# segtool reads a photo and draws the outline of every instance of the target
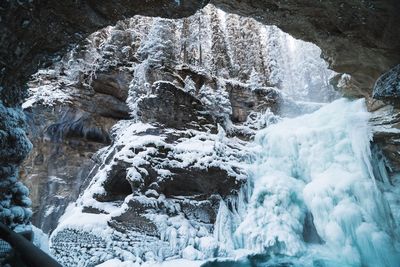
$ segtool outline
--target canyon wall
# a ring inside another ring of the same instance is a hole
[[[34,203],[42,202],[44,206],[35,204],[36,220],[50,215],[49,222],[39,222],[48,231],[54,228],[67,203],[76,198],[83,190],[97,185],[90,182],[96,176],[97,168],[107,173],[97,183],[109,187],[104,191],[90,191],[95,202],[120,202],[123,197],[136,192],[152,197],[162,194],[174,196],[175,181],[188,175],[163,162],[172,154],[182,152],[171,150],[170,145],[190,140],[194,135],[180,130],[208,132],[208,136],[193,140],[216,146],[223,136],[248,140],[259,126],[268,123],[269,119],[253,112],[265,112],[267,108],[276,113],[294,112],[283,108],[288,101],[299,110],[312,109],[291,102],[275,89],[283,89],[286,78],[274,76],[273,63],[258,52],[266,49],[248,48],[248,39],[253,44],[262,46],[262,41],[252,42],[266,36],[259,32],[231,40],[221,39],[226,30],[235,35],[235,27],[228,29],[213,21],[222,20],[217,10],[208,14],[207,22],[190,22],[190,18],[178,25],[163,21],[146,29],[163,40],[172,34],[190,39],[190,33],[200,33],[210,24],[212,45],[190,47],[193,42],[180,42],[185,48],[178,52],[170,49],[178,44],[168,44],[160,48],[157,44],[141,45],[140,35],[123,33],[130,28],[126,21],[118,23],[112,34],[105,29],[90,39],[93,45],[81,44],[72,51],[83,54],[89,68],[76,72],[74,67],[58,65],[59,69],[37,76],[39,94],[53,96],[54,90],[46,91],[46,85],[58,85],[56,97],[41,105],[26,106],[31,139],[38,148],[32,153],[21,171],[30,186],[50,183],[47,189],[33,190]],[[17,181],[18,167],[32,147],[26,136],[24,118],[19,106],[26,95],[26,82],[36,70],[58,61],[65,52],[71,49],[68,45],[77,43],[96,30],[113,23],[119,18],[136,14],[159,15],[172,18],[188,16],[206,4],[198,1],[154,1],[144,5],[138,1],[117,1],[112,6],[96,1],[78,1],[61,3],[20,1],[5,1],[0,8],[2,38],[0,54],[2,114],[1,168],[3,203],[2,215],[11,226],[27,223],[31,217],[26,188]],[[382,151],[388,173],[398,171],[397,138],[398,117],[396,108],[370,99],[374,82],[382,74],[399,63],[399,4],[395,1],[386,1],[378,4],[367,1],[340,3],[336,1],[287,1],[280,3],[265,1],[213,1],[215,5],[225,10],[252,17],[261,22],[276,25],[296,37],[316,43],[332,69],[351,76],[338,76],[331,81],[348,96],[367,97],[370,109],[377,111],[374,118],[376,150]],[[143,179],[144,187],[138,186],[137,174],[122,173],[119,168],[103,169],[126,156],[117,136],[108,134],[113,124],[124,119],[138,119],[143,122],[163,124],[137,130],[138,125],[119,125],[132,130],[132,136],[164,136],[154,144],[145,144],[127,149],[146,153],[155,153],[156,162],[135,165],[136,170]],[[208,177],[208,187],[196,193],[213,192],[226,199],[232,191],[238,193],[242,172],[237,166],[227,166],[234,171],[220,170],[216,163],[215,175],[225,177],[223,183],[229,185],[227,189],[214,181],[214,177]],[[121,221],[132,220],[123,213],[114,216],[103,206],[81,204],[82,212],[110,215],[114,228],[121,227]],[[191,205],[203,205],[209,224],[215,219],[215,205],[196,198]],[[159,181],[154,177],[160,165],[166,167],[164,174],[174,179]],[[254,20],[237,21],[239,28],[254,28]],[[241,141],[226,141],[234,151],[243,150]],[[380,80],[377,86],[381,86],[396,72],[396,68]],[[111,154],[101,151],[92,156],[100,147],[111,144]],[[121,175],[133,178],[127,183],[114,182]],[[247,49],[250,54],[236,55],[232,48]],[[86,59],[93,51],[102,50],[99,58]],[[202,151],[218,163],[221,155]],[[159,203],[147,203],[140,209],[151,210]],[[177,58],[154,56],[160,50]],[[183,210],[185,204],[175,199],[173,205]],[[380,99],[396,106],[390,95]],[[138,207],[134,199],[122,208]],[[196,217],[189,205],[186,215]],[[193,166],[180,165],[201,172],[192,161]],[[194,187],[183,188],[194,195]],[[162,224],[145,230],[151,233]],[[58,74],[65,72],[66,79],[59,79]],[[170,124],[170,116],[164,116],[170,113],[176,123]],[[104,38],[112,40],[104,47]],[[118,59],[114,61],[107,58],[107,54]],[[169,25],[180,29],[171,32]],[[63,250],[62,237],[58,249]],[[58,204],[46,206],[47,201]],[[161,209],[166,215],[171,211]],[[71,64],[81,65],[73,60]],[[206,65],[209,69],[198,68]],[[137,63],[126,66],[130,62]]]
[[[340,95],[328,81],[336,74],[327,69],[327,64],[319,57],[320,49],[314,45],[296,40],[275,27],[264,25],[252,19],[226,13],[209,5],[205,9],[188,18],[177,20],[156,19],[139,16],[120,22],[115,26],[105,28],[91,35],[86,42],[78,46],[52,67],[39,71],[29,83],[31,95],[23,105],[30,126],[29,135],[34,145],[34,149],[21,169],[22,179],[30,187],[34,210],[33,223],[52,235],[52,249],[60,261],[68,266],[82,262],[91,265],[124,252],[127,259],[138,260],[164,259],[181,254],[189,245],[197,248],[198,239],[215,243],[211,237],[221,199],[237,198],[248,178],[245,166],[254,156],[248,146],[258,130],[278,121],[280,117],[294,116],[315,110],[324,102],[329,102]],[[109,235],[92,236],[105,226]],[[217,251],[213,250],[206,254],[198,258],[211,257]],[[74,241],[74,253],[67,252]],[[99,228],[94,221],[107,223]],[[87,253],[82,253],[82,247],[90,247]],[[102,247],[117,247],[120,252]],[[122,240],[129,242],[129,246],[121,245]]]

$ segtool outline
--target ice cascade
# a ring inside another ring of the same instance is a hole
[[[309,261],[311,267],[317,258],[325,266],[399,266],[399,238],[398,226],[394,220],[389,206],[377,186],[372,171],[370,159],[370,142],[372,135],[368,124],[369,114],[366,110],[364,100],[351,101],[346,99],[339,99],[325,106],[313,113],[290,119],[285,119],[259,132],[256,137],[255,143],[258,153],[258,158],[251,168],[252,176],[249,186],[251,191],[249,200],[241,196],[228,210],[226,203],[221,204],[216,227],[216,237],[229,248],[246,249],[252,252],[275,255],[283,255]],[[243,211],[243,204],[248,207]]]

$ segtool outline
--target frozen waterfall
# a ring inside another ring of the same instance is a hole
[[[24,105],[25,109],[42,101],[46,107],[56,107],[59,102],[79,118],[91,118],[85,127],[107,129],[115,123],[105,145],[93,155],[93,168],[83,182],[80,172],[76,177],[81,191],[71,182],[59,186],[53,177],[67,177],[61,167],[57,169],[58,175],[49,177],[50,183],[58,186],[66,206],[70,198],[65,197],[66,188],[73,188],[78,200],[69,204],[51,236],[50,250],[64,266],[178,266],[178,261],[204,267],[238,266],[351,267],[400,267],[399,194],[390,183],[385,163],[369,150],[373,132],[369,124],[370,116],[363,100],[338,99],[342,94],[333,88],[331,81],[337,81],[339,89],[348,82],[349,75],[336,75],[321,58],[321,50],[316,45],[298,40],[274,26],[266,26],[253,19],[226,13],[209,4],[191,17],[175,20],[137,16],[101,30],[91,35],[84,46],[78,46],[55,67],[37,74],[31,83],[34,94]],[[51,222],[59,215],[58,200],[44,203],[40,220]],[[88,148],[88,152],[71,152],[73,165],[95,152]],[[50,124],[55,115],[49,112]]]
[[[257,159],[251,166],[252,178],[249,184],[250,193],[247,201],[244,192],[235,202],[221,204],[215,232],[217,238],[229,248],[244,249],[253,252],[297,257],[300,266],[313,266],[316,260],[322,262],[324,266],[399,266],[399,237],[398,226],[393,219],[389,206],[377,187],[370,163],[370,148],[371,132],[368,124],[369,114],[366,110],[364,100],[351,101],[344,99],[339,99],[313,113],[290,119],[286,119],[259,132],[256,137]],[[228,204],[233,208],[227,209]]]

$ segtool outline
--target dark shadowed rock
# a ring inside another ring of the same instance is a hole
[[[126,101],[128,94],[129,84],[132,78],[130,74],[117,70],[113,70],[109,72],[105,72],[97,73],[96,76],[91,85],[92,89],[98,93],[110,95],[116,98],[121,101]]]
[[[28,186],[33,203],[32,207],[34,211],[32,222],[46,232],[50,232],[56,227],[59,217],[63,214],[68,203],[75,200],[80,192],[81,186],[89,175],[95,163],[92,158],[93,153],[110,143],[109,128],[116,122],[112,119],[103,117],[86,112],[77,108],[62,106],[54,108],[36,105],[25,111],[29,127],[28,134],[34,146],[33,150],[25,161],[21,172],[21,180]]]
[[[151,93],[153,94],[144,98],[138,102],[138,116],[145,122],[157,122],[169,127],[180,129],[191,128],[195,127],[199,128],[207,124],[212,127],[215,123],[211,115],[207,112],[202,104],[198,99],[168,82],[158,82],[153,85]]]
[[[399,64],[381,76],[376,82],[373,91],[373,97],[376,99],[382,100],[385,102],[398,106],[400,103],[400,64]]]
[[[167,196],[171,197],[176,196],[188,196],[202,199],[214,194],[218,194],[224,197],[235,193],[242,184],[237,181],[235,177],[231,176],[225,171],[219,168],[213,167],[209,167],[208,169],[188,168],[183,169],[171,168],[171,176],[158,182],[161,192]]]
[[[261,87],[254,90],[247,87],[242,86],[235,84],[229,84],[229,82],[226,86],[227,90],[229,93],[229,98],[232,105],[232,113],[231,118],[232,122],[245,122],[251,112],[257,112],[264,111],[269,108],[270,108],[272,112],[277,113],[279,104],[282,101],[281,96],[275,88],[271,88]]]
[[[130,165],[125,162],[119,161],[113,164],[107,174],[108,178],[103,184],[106,193],[96,196],[99,201],[107,202],[116,201],[123,201],[125,197],[129,195],[133,192],[133,188],[126,178],[127,174],[127,169]]]
[[[160,234],[155,224],[143,215],[150,210],[154,210],[155,206],[146,204],[135,199],[132,199],[128,204],[129,207],[126,212],[118,216],[112,218],[112,219],[108,224],[115,229],[121,232],[132,231],[137,231],[145,234],[151,236],[159,237]]]

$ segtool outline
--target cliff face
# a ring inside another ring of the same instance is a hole
[[[55,230],[52,238],[53,250],[60,261],[68,267],[83,262],[90,266],[110,257],[136,261],[167,258],[185,253],[193,246],[198,259],[224,254],[223,248],[203,254],[209,245],[219,247],[212,235],[221,199],[246,198],[246,194],[240,191],[247,179],[246,162],[252,161],[254,155],[249,145],[256,131],[278,121],[281,116],[291,116],[314,110],[319,104],[305,104],[304,101],[327,102],[339,95],[328,82],[334,74],[319,57],[320,51],[316,46],[296,40],[274,27],[267,27],[251,19],[225,13],[211,6],[193,16],[180,20],[155,19],[138,16],[97,32],[51,68],[38,72],[30,83],[31,96],[24,104],[34,149],[23,165],[23,181],[31,188],[34,212],[33,223],[48,232]],[[77,253],[70,253],[72,240]],[[83,247],[90,247],[85,254],[81,252]]]
[[[49,233],[56,227],[57,221],[68,203],[75,201],[78,195],[96,173],[98,166],[90,173],[91,167],[104,164],[91,156],[101,148],[110,144],[112,139],[109,133],[112,126],[120,120],[132,119],[158,125],[152,134],[167,135],[170,144],[185,137],[184,131],[189,130],[217,133],[217,122],[230,128],[230,134],[239,136],[248,140],[256,128],[257,116],[253,113],[254,121],[249,122],[248,117],[251,113],[265,111],[268,107],[277,112],[282,97],[276,88],[265,87],[269,82],[256,72],[255,68],[263,72],[275,72],[275,84],[281,83],[283,73],[275,62],[269,64],[267,58],[254,65],[236,64],[238,70],[232,70],[232,56],[247,58],[241,50],[233,54],[227,49],[228,41],[221,28],[228,25],[233,34],[239,34],[239,25],[222,22],[215,8],[208,8],[204,13],[179,21],[162,20],[145,17],[136,17],[105,29],[92,35],[85,44],[75,49],[51,69],[40,71],[30,83],[32,95],[24,105],[29,127],[28,133],[35,147],[22,168],[23,181],[30,186],[34,212],[33,222]],[[122,162],[115,174],[111,175],[106,199],[123,198],[133,192],[123,187],[130,186],[126,181],[118,190],[119,183],[112,179],[126,179],[119,177],[126,165]],[[242,19],[233,15],[236,23],[253,23],[252,27],[265,28],[250,19]],[[284,35],[271,27],[276,36],[269,38],[275,42]],[[242,124],[247,122],[248,127],[230,127],[231,121]],[[202,171],[193,169],[181,173],[179,177]],[[178,132],[172,135],[163,128],[171,128]],[[250,49],[248,53],[258,55],[264,49],[254,51]],[[160,190],[171,190],[171,186],[162,185]],[[214,189],[207,190],[206,184],[203,193],[212,194]],[[244,46],[253,36],[249,36],[242,40]],[[216,170],[216,175],[228,176],[225,172]],[[224,62],[214,61],[214,58],[227,58]],[[207,28],[201,26],[209,23],[213,26]],[[179,184],[179,179],[174,177],[174,183]],[[260,40],[258,46],[267,45]],[[230,191],[229,186],[225,191],[225,195]],[[116,146],[115,153],[122,148]],[[254,76],[250,85],[250,75]],[[210,184],[210,188],[220,187]],[[212,46],[213,56],[209,54]],[[224,75],[219,77],[218,70]],[[326,80],[321,82],[328,86]],[[153,169],[151,176],[156,175]],[[199,35],[194,31],[202,31]],[[189,190],[188,194],[196,194]]]
[[[268,24],[275,24],[293,35],[318,44],[334,70],[351,73],[354,80],[349,87],[348,95],[368,95],[375,79],[381,74],[399,62],[399,18],[397,14],[399,1],[389,0],[378,3],[367,1],[358,1],[342,3],[341,1],[287,1],[278,3],[266,1],[213,1],[216,5],[226,10],[253,17]],[[113,23],[120,18],[131,16],[138,13],[152,16],[179,17],[188,16],[208,3],[205,1],[169,1],[147,1],[145,6],[141,1],[113,1],[112,5],[97,1],[71,1],[56,3],[45,1],[4,1],[0,7],[0,27],[2,34],[0,53],[1,106],[12,108],[21,103],[26,91],[26,83],[30,76],[40,67],[48,66],[67,50],[68,45],[78,42],[97,29]],[[10,164],[9,158],[23,158],[27,156],[29,144],[19,149],[9,149],[13,141],[4,140],[1,150],[1,155],[11,155],[1,162],[3,179],[16,177],[19,161]],[[25,134],[15,134],[13,127],[2,126],[1,130],[18,143],[28,144]],[[18,109],[11,113],[23,120]],[[4,116],[8,118],[10,113],[4,112]]]
[[[93,166],[92,156],[95,151],[110,143],[109,130],[116,120],[111,118],[89,113],[76,107],[50,107],[42,106],[25,112],[28,123],[28,135],[34,147],[20,170],[20,174],[24,183],[30,190],[29,196],[33,202],[32,207],[34,212],[32,220],[34,224],[47,232],[55,227],[67,204],[76,199],[81,187]]]
[[[79,46],[52,69],[38,74],[29,86],[37,89],[37,94],[27,102],[25,115],[17,109],[25,94],[25,84],[31,74],[37,70],[61,59],[68,46],[124,16],[129,17],[137,13],[154,16],[183,17],[192,14],[207,3],[196,1],[151,1],[143,5],[142,1],[114,1],[113,6],[99,1],[79,1],[56,3],[45,1],[5,1],[0,7],[2,38],[0,53],[1,135],[0,157],[2,185],[1,215],[12,226],[28,223],[31,215],[27,189],[17,181],[18,167],[32,147],[25,134],[24,116],[28,118],[30,137],[36,148],[28,158],[21,171],[24,181],[31,187],[35,222],[47,231],[52,231],[68,203],[80,197],[76,208],[67,210],[67,214],[88,217],[90,225],[100,221],[100,227],[88,234],[83,225],[68,220],[61,224],[53,236],[58,258],[65,263],[75,264],[77,259],[93,264],[115,255],[123,259],[160,259],[178,254],[194,255],[198,258],[214,256],[215,249],[210,249],[207,255],[199,253],[210,246],[218,247],[209,239],[216,216],[217,201],[240,195],[239,188],[247,175],[241,163],[252,156],[247,143],[256,130],[276,121],[276,115],[287,116],[316,108],[287,98],[288,93],[299,100],[328,101],[337,96],[326,82],[331,73],[325,69],[316,76],[325,78],[313,80],[310,72],[320,71],[323,63],[314,60],[304,68],[296,64],[303,59],[278,57],[282,51],[291,51],[290,42],[277,41],[284,36],[274,28],[265,29],[254,21],[208,9],[199,15],[177,22],[139,18],[118,23],[116,27],[100,30]],[[377,161],[392,185],[398,184],[394,175],[399,169],[398,146],[398,109],[369,99],[374,80],[399,62],[399,3],[393,0],[380,3],[327,1],[288,1],[277,3],[269,1],[214,1],[215,5],[225,10],[252,17],[263,23],[277,25],[294,36],[318,44],[332,69],[352,76],[341,75],[332,80],[347,95],[368,98],[370,110],[375,110],[374,124]],[[397,67],[380,79],[376,88],[382,99],[397,106],[390,95],[397,90]],[[73,240],[78,248],[114,246],[117,250],[88,251],[77,258],[70,254],[67,242]],[[108,237],[96,236],[98,229],[110,231]],[[306,45],[299,49],[310,49],[310,53],[320,52]],[[131,248],[138,248],[138,256],[133,256]],[[164,248],[159,251],[150,251],[153,246]],[[144,238],[148,238],[143,247],[138,244]],[[290,72],[299,72],[294,80]]]
[[[0,57],[0,103],[2,122],[0,129],[3,134],[1,135],[0,158],[0,177],[2,181],[2,197],[5,201],[2,205],[1,218],[7,222],[12,227],[29,223],[31,212],[29,208],[30,202],[27,197],[28,191],[18,181],[18,167],[22,161],[29,153],[31,145],[24,132],[26,128],[25,118],[20,109],[20,105],[26,95],[27,88],[26,83],[31,75],[41,67],[48,66],[68,49],[68,45],[75,43],[83,39],[89,34],[100,28],[114,23],[119,19],[125,16],[129,17],[138,13],[156,16],[178,17],[191,15],[205,4],[196,1],[178,4],[173,1],[156,1],[143,5],[142,1],[127,1],[113,2],[111,8],[109,3],[100,3],[96,1],[68,1],[64,2],[38,1],[12,1],[3,1],[0,5],[0,30],[1,34]]]

